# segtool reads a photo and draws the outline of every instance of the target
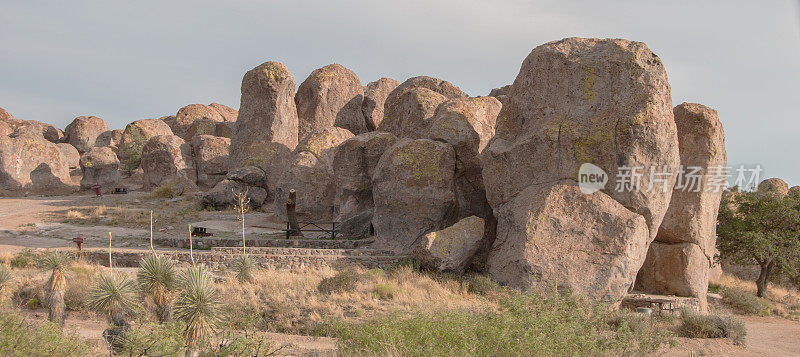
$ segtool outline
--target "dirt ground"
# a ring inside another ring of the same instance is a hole
[[[109,195],[99,197],[83,194],[69,196],[13,198],[0,198],[0,254],[13,254],[25,247],[40,248],[72,247],[71,237],[81,234],[87,235],[87,246],[103,247],[107,242],[108,232],[121,239],[115,246],[130,246],[130,250],[144,245],[149,232],[148,227],[117,227],[103,224],[77,225],[61,222],[53,218],[71,209],[104,205],[109,207],[134,205],[149,198],[146,193],[132,193],[128,195]],[[670,346],[664,346],[655,354],[661,356],[685,356],[690,355],[721,356],[800,356],[800,323],[776,317],[757,317],[739,316],[745,323],[748,332],[745,345],[737,345],[726,339],[699,339],[675,338]],[[335,355],[335,339],[268,333],[270,338],[282,347],[280,354],[289,355],[303,354],[320,355]],[[185,222],[173,223],[169,226],[158,226],[156,234],[184,234],[183,230],[172,226],[182,226],[186,223],[201,223],[213,231],[241,234],[239,223],[231,213],[204,212],[198,217],[186,218]],[[67,320],[67,329],[74,329],[83,337],[99,346],[103,344],[102,333],[107,323],[94,314],[70,314]],[[281,225],[266,213],[250,213],[248,217],[247,231],[259,233],[279,232]],[[46,311],[27,311],[29,319],[46,320]],[[133,238],[126,242],[125,237]]]

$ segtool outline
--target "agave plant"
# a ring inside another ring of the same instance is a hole
[[[162,323],[170,320],[172,315],[172,303],[177,285],[176,271],[173,260],[166,256],[158,254],[152,254],[144,257],[140,262],[140,268],[137,274],[137,279],[140,290],[145,296],[151,300],[155,308],[156,319]]]
[[[253,279],[253,275],[254,271],[256,271],[258,267],[254,260],[246,255],[239,255],[233,262],[232,267],[236,275],[237,280],[241,282],[251,282]]]
[[[50,271],[51,275],[45,287],[46,296],[45,297],[45,304],[49,309],[48,320],[62,327],[63,327],[66,314],[66,306],[64,302],[64,291],[66,283],[66,276],[70,265],[72,261],[68,254],[58,251],[48,251],[39,258],[36,265],[41,269]]]
[[[222,303],[218,294],[211,274],[203,265],[188,268],[179,275],[180,291],[175,303],[175,317],[186,324],[185,336],[190,351],[196,350],[200,342],[206,340],[222,320]]]
[[[98,275],[88,297],[88,307],[93,310],[108,317],[118,325],[125,321],[124,316],[137,308],[137,291],[135,281],[125,274],[115,274],[112,272],[105,272]]]

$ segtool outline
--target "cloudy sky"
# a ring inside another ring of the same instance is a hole
[[[336,61],[357,73],[364,84],[384,76],[402,80],[422,73],[451,81],[471,95],[486,95],[490,89],[513,82],[524,57],[537,45],[570,36],[625,38],[644,42],[664,60],[672,88],[673,103],[698,102],[718,109],[726,131],[730,164],[762,165],[767,176],[783,177],[793,185],[800,185],[800,161],[797,154],[800,135],[800,7],[796,0],[752,1],[671,1],[643,6],[641,1],[588,2],[546,1],[405,0],[391,3],[371,0],[335,1],[273,1],[237,0],[215,1],[4,1],[0,8],[0,106],[19,118],[50,122],[62,128],[78,115],[98,115],[116,129],[133,120],[173,114],[184,104],[219,102],[238,108],[240,80],[245,71],[269,59],[287,63],[298,84],[314,69]]]

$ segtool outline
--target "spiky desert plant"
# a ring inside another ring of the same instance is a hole
[[[45,286],[45,304],[49,310],[48,317],[49,321],[63,327],[66,314],[66,306],[64,300],[64,291],[66,283],[66,276],[72,260],[68,254],[58,251],[48,251],[40,257],[36,265],[41,269],[52,272]]]
[[[128,275],[123,273],[103,272],[98,275],[89,293],[87,306],[92,310],[106,316],[113,321],[125,321],[125,315],[136,309],[138,302],[136,284]]]
[[[140,262],[140,267],[137,273],[137,279],[140,290],[154,305],[156,317],[162,323],[170,320],[172,315],[172,304],[177,286],[177,281],[176,272],[173,260],[165,255],[157,254],[153,254],[144,257]]]
[[[195,351],[201,341],[206,340],[222,320],[222,304],[217,292],[212,275],[204,266],[200,265],[187,268],[181,272],[178,279],[180,290],[175,303],[175,317],[186,324],[185,335],[189,351]]]
[[[258,268],[254,260],[244,254],[237,257],[233,262],[232,267],[235,273],[236,273],[236,277],[239,282],[251,282],[253,279],[253,274]]]
[[[13,275],[9,269],[4,266],[0,266],[0,292],[7,283],[13,279]]]

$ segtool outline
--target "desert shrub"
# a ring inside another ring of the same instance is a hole
[[[184,335],[185,324],[179,321],[161,324],[153,323],[146,323],[126,331],[119,354],[125,356],[162,356],[179,355],[186,347],[186,343]]]
[[[678,327],[678,334],[683,337],[694,338],[729,338],[737,343],[743,343],[746,335],[746,330],[744,324],[739,320],[729,315],[701,315],[689,310],[685,310],[681,312],[680,324]]]
[[[156,187],[152,192],[152,196],[155,198],[174,198],[179,196],[176,191],[173,185],[169,183],[165,183]]]
[[[90,356],[90,348],[80,337],[70,334],[63,334],[59,326],[51,323],[43,324],[35,324],[27,321],[12,311],[0,311],[0,355],[5,356]]]
[[[373,294],[378,298],[382,300],[390,300],[394,298],[397,293],[398,289],[396,286],[390,283],[377,283],[373,289]]]
[[[142,150],[147,141],[145,136],[141,129],[137,128],[130,128],[133,129],[128,132],[129,136],[128,140],[119,144],[120,156],[128,158],[122,162],[122,169],[129,173],[139,167],[141,163]]]
[[[94,311],[113,319],[115,314],[120,314],[123,316],[138,308],[138,304],[136,284],[127,274],[108,272],[98,274],[93,285],[88,294],[87,306]]]
[[[36,260],[37,255],[29,248],[25,248],[20,252],[13,257],[9,262],[10,266],[14,268],[25,268],[31,266]]]
[[[348,268],[338,272],[333,276],[324,278],[318,283],[317,289],[320,293],[329,294],[336,292],[340,292],[353,290],[358,282],[362,279],[362,275],[353,269]]]
[[[722,286],[721,284],[715,283],[709,283],[708,290],[709,293],[713,293],[717,294],[721,292]]]
[[[732,287],[728,286],[721,289],[723,299],[723,303],[737,313],[747,315],[760,315],[764,316],[769,315],[772,309],[769,303],[765,300],[756,296],[749,291],[745,289],[737,287]]]
[[[623,355],[642,354],[656,350],[665,336],[654,329],[637,331],[624,324],[614,328],[607,323],[612,313],[606,306],[594,304],[569,295],[543,295],[528,293],[509,292],[498,300],[498,309],[488,308],[480,312],[460,309],[389,314],[363,323],[352,322],[348,323],[335,322],[330,325],[331,333],[339,338],[339,350],[344,355],[392,355],[415,356],[445,355],[497,356],[538,355]]]
[[[221,298],[217,291],[212,274],[203,265],[187,268],[179,274],[178,279],[179,292],[175,304],[175,317],[186,324],[185,333],[187,344],[193,349],[198,349],[209,336],[223,321]]]
[[[421,271],[421,266],[420,264],[415,258],[411,257],[404,257],[396,264],[395,268],[410,267],[417,271]]]
[[[502,287],[498,283],[489,277],[487,276],[479,275],[471,279],[469,283],[467,288],[468,292],[475,294],[482,295],[487,295],[487,294],[499,291]]]
[[[89,291],[96,273],[95,269],[90,269],[83,266],[73,266],[71,269],[71,279],[67,280],[64,296],[64,300],[67,310],[72,311],[80,311],[85,309],[89,295]]]

